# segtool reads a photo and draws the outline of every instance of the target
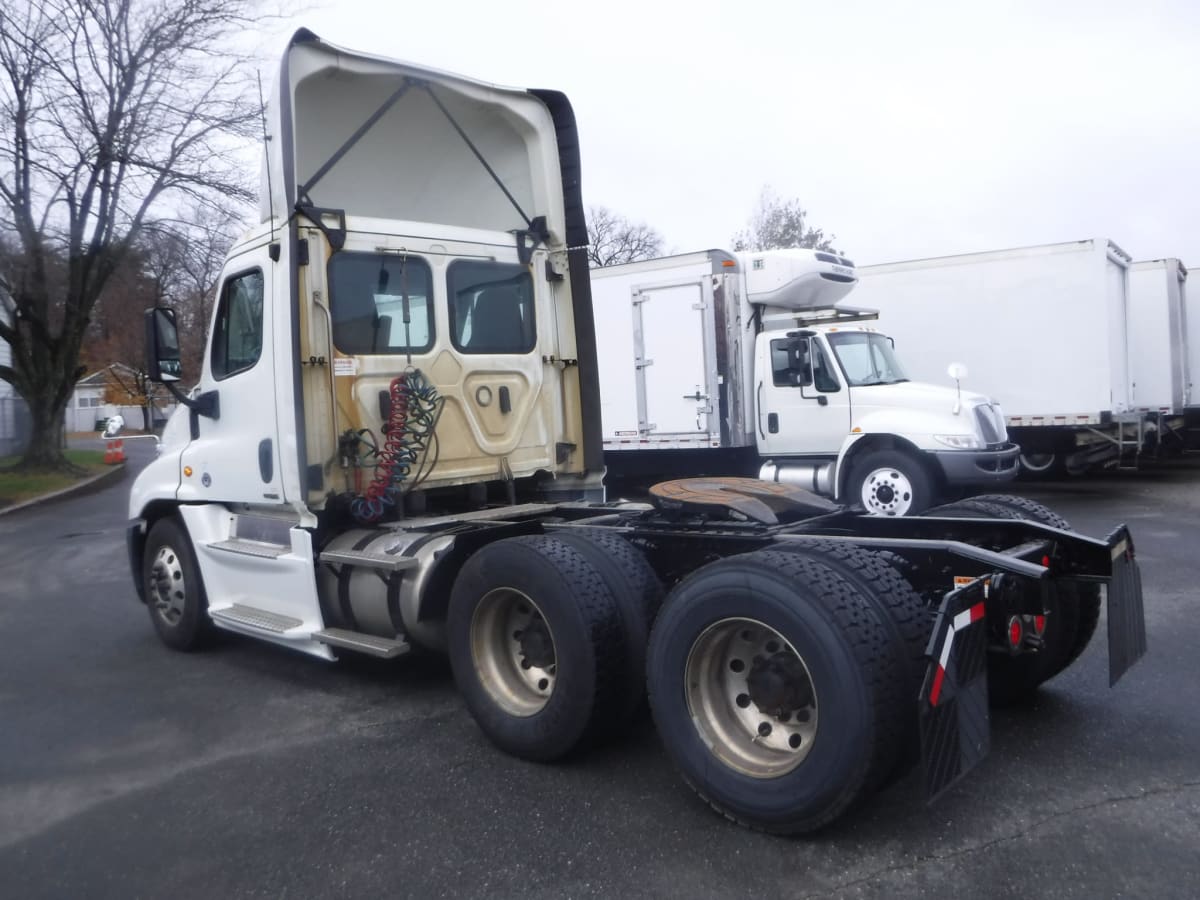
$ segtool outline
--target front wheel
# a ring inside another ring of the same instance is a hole
[[[894,517],[918,514],[932,503],[932,486],[930,477],[920,462],[907,452],[894,450],[871,451],[853,464],[848,481],[846,495],[852,504],[860,505],[869,515]]]
[[[143,557],[143,578],[146,602],[152,622],[160,638],[168,646],[179,651],[190,651],[200,647],[211,637],[212,625],[208,616],[206,593],[188,534],[174,518],[163,518],[153,525],[148,536]]]

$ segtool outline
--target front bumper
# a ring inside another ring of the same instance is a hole
[[[931,451],[938,463],[948,485],[986,484],[1006,482],[1015,478],[1018,472],[1020,448],[1016,443],[1008,443],[996,449]]]

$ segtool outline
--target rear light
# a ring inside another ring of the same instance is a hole
[[[1008,623],[1007,632],[1007,637],[1010,648],[1015,651],[1021,647],[1024,631],[1022,622],[1020,616],[1011,616]]]
[[[1045,633],[1046,619],[1046,615],[1035,615],[1033,618],[1034,631],[1036,636],[1040,637]]]

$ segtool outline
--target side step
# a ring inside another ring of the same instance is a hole
[[[291,552],[291,547],[275,544],[236,538],[231,539],[214,542],[207,545],[212,549],[261,558],[274,559]]]
[[[336,628],[329,628],[313,633],[312,638],[319,642],[385,659],[391,659],[408,653],[412,647],[405,640],[388,638]]]
[[[396,555],[371,553],[364,551],[348,550],[327,550],[320,553],[319,561],[326,564],[358,566],[383,570],[393,572],[414,568],[419,565],[419,561],[415,558]]]
[[[238,604],[232,606],[210,610],[211,617],[219,623],[240,627],[246,627],[275,634],[281,634],[303,625],[302,620]]]

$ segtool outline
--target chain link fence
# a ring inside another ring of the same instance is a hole
[[[27,404],[21,397],[0,397],[0,457],[13,455],[23,451],[31,433],[31,419]]]

